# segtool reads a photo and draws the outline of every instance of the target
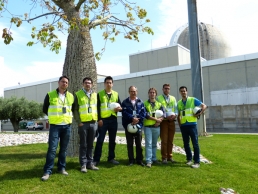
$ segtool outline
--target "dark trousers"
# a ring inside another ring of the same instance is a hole
[[[99,162],[102,154],[102,148],[106,133],[108,130],[109,138],[109,146],[108,157],[108,161],[109,161],[115,158],[115,151],[116,141],[115,143],[116,137],[118,124],[117,122],[117,118],[113,118],[115,119],[102,119],[103,123],[103,126],[98,128],[98,131],[99,135],[97,139],[96,145],[94,153],[94,160],[95,162]]]
[[[141,144],[142,140],[142,132],[133,134],[128,132],[126,128],[125,131],[125,132],[127,143],[127,147],[129,163],[135,163],[134,152],[134,150],[133,146],[135,141],[136,149],[136,161],[137,163],[142,162],[143,158],[142,150],[143,151]]]
[[[80,165],[83,166],[92,163],[93,159],[93,150],[94,146],[93,145],[97,128],[97,123],[94,123],[84,122],[82,126],[78,128],[78,131],[80,139],[79,156]]]
[[[185,152],[186,152],[186,157],[187,161],[191,161],[192,159],[192,154],[190,146],[190,137],[191,139],[194,151],[194,158],[193,158],[195,163],[200,163],[200,151],[198,141],[198,136],[197,125],[184,125],[186,126],[181,126],[180,128],[183,140]]]

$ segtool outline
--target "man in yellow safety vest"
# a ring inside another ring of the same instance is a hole
[[[92,86],[93,82],[91,78],[86,76],[83,80],[83,88],[77,92],[76,93],[74,107],[74,117],[76,121],[78,124],[78,131],[80,139],[79,157],[79,161],[81,166],[81,172],[86,173],[88,168],[89,169],[94,170],[98,170],[98,169],[93,163],[93,145],[97,128],[97,95],[96,93],[92,91]]]
[[[196,98],[187,96],[187,88],[186,86],[182,86],[178,89],[182,97],[182,99],[178,101],[178,124],[179,124],[183,140],[185,152],[186,152],[186,160],[187,160],[186,164],[191,166],[193,168],[199,168],[200,166],[200,151],[198,141],[197,121],[197,117],[198,117],[204,112],[207,107],[206,105]],[[191,138],[194,151],[194,165],[192,162],[192,154],[189,143]],[[198,114],[194,114],[193,111],[195,107],[199,107],[202,109],[201,110]]]
[[[67,91],[69,79],[67,76],[60,76],[58,83],[58,88],[48,93],[45,97],[43,107],[43,111],[48,117],[50,125],[49,133],[48,148],[46,159],[46,162],[44,168],[44,173],[41,179],[44,181],[48,179],[50,174],[52,174],[52,170],[54,166],[54,161],[58,144],[59,142],[60,147],[58,157],[58,161],[57,165],[58,169],[58,172],[64,175],[68,175],[65,169],[66,165],[66,152],[70,137],[71,129],[70,125],[71,125],[73,116],[72,111],[72,106],[74,102],[74,95]]]

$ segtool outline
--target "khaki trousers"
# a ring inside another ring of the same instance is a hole
[[[168,160],[172,158],[173,140],[174,140],[175,130],[175,121],[163,120],[160,125],[160,129],[161,147],[161,152],[162,160],[166,159]]]

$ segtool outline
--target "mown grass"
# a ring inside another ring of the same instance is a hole
[[[257,150],[258,135],[220,135],[216,134],[211,137],[202,137],[199,139],[201,150],[201,154],[214,163],[210,164],[201,164],[201,169],[192,169],[185,165],[185,156],[178,154],[174,154],[174,158],[179,163],[164,165],[157,165],[150,168],[143,167],[136,165],[132,166],[128,166],[126,145],[117,145],[116,150],[116,159],[121,163],[116,167],[106,162],[107,154],[107,144],[104,145],[102,159],[99,165],[100,171],[89,171],[85,174],[81,173],[77,157],[73,158],[67,158],[67,170],[70,176],[64,176],[56,173],[56,166],[49,180],[44,182],[39,179],[43,173],[42,169],[45,161],[45,157],[47,148],[47,144],[43,144],[23,145],[11,147],[0,147],[0,193],[172,193],[179,194],[186,193],[190,194],[201,193],[211,194],[212,193],[220,193],[219,188],[221,187],[233,189],[241,194],[247,193],[249,194],[258,193],[258,170],[257,165],[258,161]],[[175,144],[182,147],[182,140],[180,134],[177,134],[175,138]],[[157,156],[160,157],[160,151],[158,150]]]

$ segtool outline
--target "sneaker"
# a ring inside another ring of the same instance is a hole
[[[98,170],[100,169],[93,164],[91,164],[87,166],[87,169],[94,170]]]
[[[144,168],[145,164],[143,162],[139,161],[138,163],[137,161],[137,164],[143,166]]]
[[[127,165],[129,166],[133,166],[134,164],[135,163],[131,162]]]
[[[193,168],[199,168],[200,166],[200,164],[198,163],[194,163],[194,164],[190,166]]]
[[[171,158],[167,160],[170,161],[172,163],[176,163],[176,161]]]
[[[167,164],[167,162],[168,164],[167,159],[166,159],[162,160],[163,165],[164,164]]]
[[[153,160],[153,164],[160,164],[162,163],[157,160],[155,160],[154,162]]]
[[[94,160],[93,164],[95,167],[100,163],[95,161]]]
[[[119,163],[119,162],[113,159],[111,160],[110,160],[107,162],[114,164],[114,165],[118,165]]]
[[[84,164],[81,168],[81,172],[86,173],[87,171],[86,166]]]
[[[191,165],[193,164],[191,160],[189,160],[185,163],[190,166]]]
[[[146,167],[147,166],[149,168],[151,168],[151,163],[147,163]]]
[[[69,173],[64,170],[60,170],[62,171],[58,171],[58,173],[62,174],[67,176],[68,174]]]
[[[42,182],[43,181],[44,181],[48,180],[50,175],[46,173],[41,177]]]

